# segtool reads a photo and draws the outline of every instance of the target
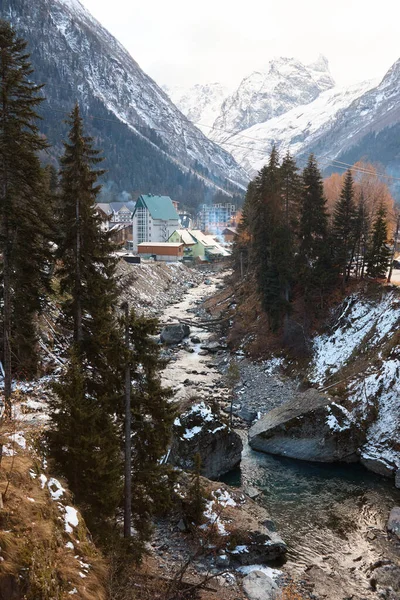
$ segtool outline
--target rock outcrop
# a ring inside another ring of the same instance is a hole
[[[321,462],[334,462],[338,461],[353,462],[358,460],[357,451],[360,445],[362,434],[357,424],[352,421],[349,413],[344,407],[334,402],[329,396],[322,394],[313,388],[306,392],[300,393],[292,400],[272,410],[263,417],[249,430],[249,442],[252,448],[268,453],[280,455],[303,460]]]
[[[400,539],[400,507],[395,507],[391,510],[387,524],[387,530],[391,533],[395,535]]]
[[[173,428],[173,438],[169,462],[186,470],[192,470],[194,466],[194,458],[197,453],[201,456],[201,474],[210,479],[216,479],[236,467],[240,463],[243,444],[240,436],[221,421],[218,415],[214,413],[210,407],[203,402],[191,406],[192,407],[175,420]]]
[[[172,345],[180,343],[185,338],[190,335],[190,330],[189,326],[185,324],[178,323],[176,324],[171,324],[167,325],[163,328],[161,332],[160,337],[161,342],[167,345]]]
[[[275,582],[267,574],[262,571],[254,570],[243,579],[243,588],[249,600],[275,600],[280,597],[279,589]]]

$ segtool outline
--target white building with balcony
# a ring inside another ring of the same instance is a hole
[[[146,195],[142,195],[138,198],[133,215],[133,251],[137,253],[137,245],[145,242],[167,242],[169,237],[175,230],[180,228],[179,216],[170,197],[166,196],[157,196],[150,194]]]

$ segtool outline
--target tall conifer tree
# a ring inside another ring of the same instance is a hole
[[[344,291],[349,263],[351,263],[353,256],[357,225],[356,220],[356,208],[354,198],[354,187],[352,174],[349,169],[346,173],[340,197],[335,206],[333,220],[333,231],[335,250],[335,259],[337,260],[342,277],[342,291]]]
[[[333,276],[330,255],[330,249],[328,235],[328,219],[321,174],[314,156],[310,155],[308,162],[303,172],[303,184],[300,211],[298,270],[298,277],[304,291],[306,301],[310,299],[313,293],[317,292],[322,304],[323,293]]]
[[[121,332],[114,311],[118,293],[115,280],[115,261],[107,233],[101,230],[100,220],[95,211],[95,200],[100,189],[97,180],[102,171],[94,168],[101,160],[98,151],[93,148],[92,140],[83,134],[83,125],[78,106],[74,107],[70,119],[69,141],[65,143],[65,153],[61,160],[60,191],[62,238],[60,246],[61,267],[59,273],[61,291],[65,294],[64,311],[73,331],[73,342],[68,366],[62,383],[56,384],[52,415],[53,427],[49,434],[50,447],[53,455],[70,482],[72,490],[79,498],[90,523],[97,524],[102,518],[113,515],[121,498],[120,422],[115,417],[122,394]],[[73,470],[81,474],[78,482],[74,476]],[[70,435],[75,431],[81,431],[81,435]]]
[[[377,278],[382,278],[386,277],[389,266],[390,258],[390,250],[387,244],[388,232],[387,228],[386,211],[382,204],[381,204],[377,212],[375,220],[372,227],[370,246],[369,247],[367,261],[367,274],[372,277]]]
[[[26,50],[26,43],[17,37],[15,32],[7,22],[0,20],[0,250],[2,255],[3,297],[3,346],[5,381],[5,403],[7,416],[11,414],[11,384],[12,370],[18,368],[20,373],[31,375],[35,373],[37,362],[35,316],[40,307],[47,248],[46,239],[47,234],[42,217],[42,173],[37,153],[46,147],[45,140],[39,135],[36,109],[43,99],[40,95],[41,87],[31,82],[32,70]]]
[[[142,544],[150,538],[152,516],[158,513],[169,506],[171,489],[169,483],[170,468],[164,464],[163,458],[166,454],[170,440],[171,428],[174,417],[173,409],[168,400],[172,395],[170,390],[162,387],[160,377],[160,371],[164,364],[160,359],[159,348],[153,337],[157,330],[157,320],[139,316],[132,309],[129,320],[129,333],[131,344],[130,360],[132,383],[131,395],[132,417],[131,423],[132,429],[132,517],[134,529],[137,533],[137,543]]]
[[[278,329],[285,300],[282,291],[282,283],[280,275],[277,242],[279,238],[278,232],[283,222],[284,216],[281,191],[281,178],[278,152],[274,146],[270,155],[268,164],[262,168],[255,181],[254,208],[254,214],[252,235],[254,264],[257,274],[258,286],[261,296],[262,305],[269,318],[271,328],[274,330]]]

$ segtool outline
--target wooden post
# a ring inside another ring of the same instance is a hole
[[[129,306],[126,301],[121,307],[125,310],[125,337],[126,355],[125,378],[125,453],[124,476],[124,538],[131,538],[131,503],[132,499],[131,486],[131,479],[132,475],[131,468],[132,461],[131,452],[131,385],[130,362],[129,352],[130,348],[129,331]]]

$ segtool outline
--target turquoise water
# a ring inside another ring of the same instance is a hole
[[[343,552],[348,555],[362,551],[367,533],[373,529],[383,530],[392,507],[400,504],[400,491],[395,488],[392,480],[373,474],[360,465],[333,464],[329,465],[292,460],[256,452],[252,450],[245,444],[241,467],[224,477],[224,481],[232,486],[249,485],[259,488],[263,493],[255,500],[266,507],[280,534],[289,547],[289,560],[303,564],[313,562],[322,556]]]

